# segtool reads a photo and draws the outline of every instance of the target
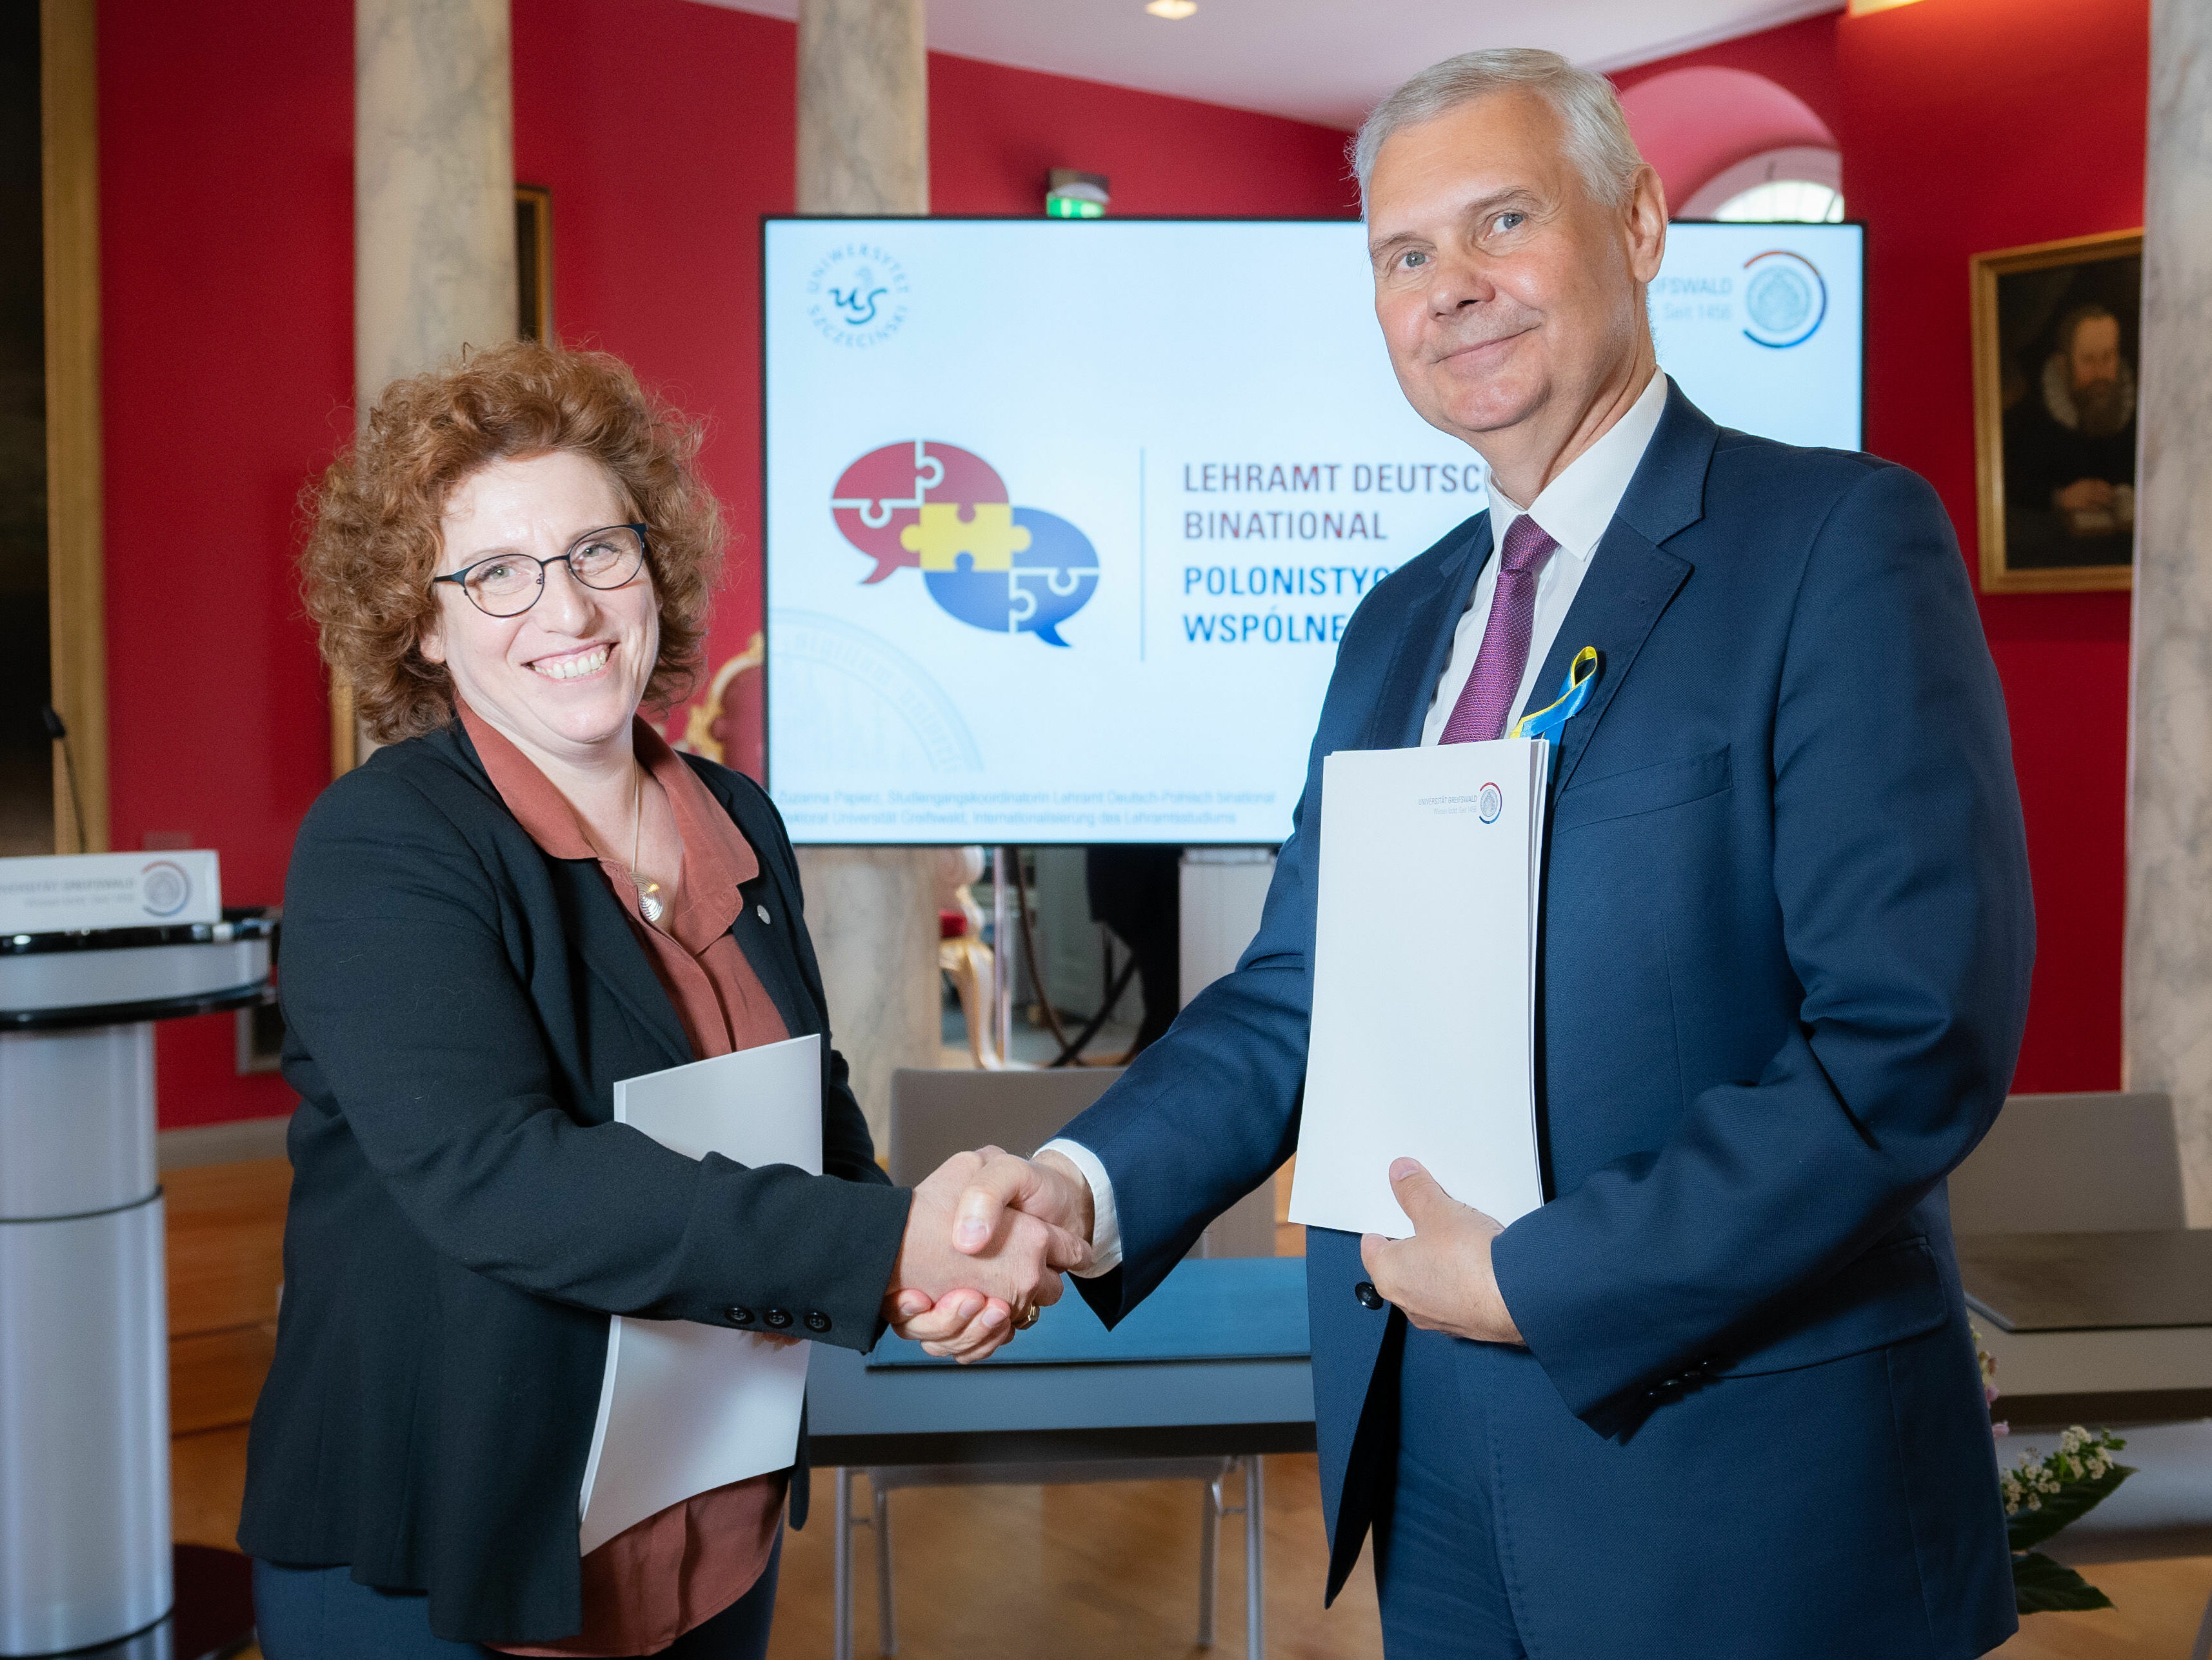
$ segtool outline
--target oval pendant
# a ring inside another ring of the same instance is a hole
[[[664,907],[653,889],[641,890],[639,900],[639,907],[641,915],[647,922],[658,922],[663,913]]]

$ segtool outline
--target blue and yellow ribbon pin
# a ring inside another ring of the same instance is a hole
[[[1513,738],[1551,738],[1586,704],[1599,675],[1600,660],[1596,648],[1586,645],[1574,656],[1561,685],[1559,696],[1550,704],[1523,717],[1513,728]]]

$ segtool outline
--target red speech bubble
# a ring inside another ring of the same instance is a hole
[[[1006,503],[1011,499],[997,471],[973,453],[933,441],[915,441],[884,447],[862,456],[846,468],[835,486],[830,504],[836,526],[851,544],[876,562],[863,585],[881,581],[900,568],[918,566],[920,555],[902,546],[901,531],[920,521],[920,508],[927,502],[969,507],[980,503]]]

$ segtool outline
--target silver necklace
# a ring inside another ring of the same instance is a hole
[[[658,923],[665,908],[659,896],[661,885],[641,875],[637,868],[641,837],[641,815],[644,773],[641,767],[637,773],[634,813],[633,850],[628,873],[638,893],[640,913],[647,923]]]

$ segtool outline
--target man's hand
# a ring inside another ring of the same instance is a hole
[[[1492,1242],[1504,1229],[1494,1219],[1450,1197],[1418,1161],[1407,1157],[1390,1167],[1394,1194],[1417,1230],[1413,1237],[1393,1242],[1376,1233],[1363,1237],[1361,1257],[1377,1294],[1404,1311],[1413,1325],[1474,1341],[1518,1345],[1522,1340],[1499,1291],[1492,1264]]]
[[[1084,1261],[1060,1264],[1069,1268],[1086,1266],[1095,1225],[1094,1198],[1088,1182],[1073,1162],[1056,1152],[1042,1152],[1033,1160],[1024,1160],[994,1148],[984,1150],[991,1156],[962,1195],[957,1208],[954,1244],[962,1251],[973,1254],[988,1250],[1011,1210],[1035,1217],[1083,1243]]]
[[[963,1209],[958,1216],[964,1244],[953,1250],[956,1210],[965,1204],[966,1190],[997,1166],[1022,1164],[994,1146],[952,1158],[915,1189],[902,1248],[886,1292],[885,1311],[901,1335],[921,1341],[928,1353],[967,1361],[981,1359],[1006,1341],[1031,1309],[1056,1302],[1061,1293],[1058,1270],[1085,1264],[1090,1256],[1087,1238],[1022,1211],[1007,1209],[978,1228]],[[1014,1185],[1002,1168],[990,1179],[994,1189]]]

